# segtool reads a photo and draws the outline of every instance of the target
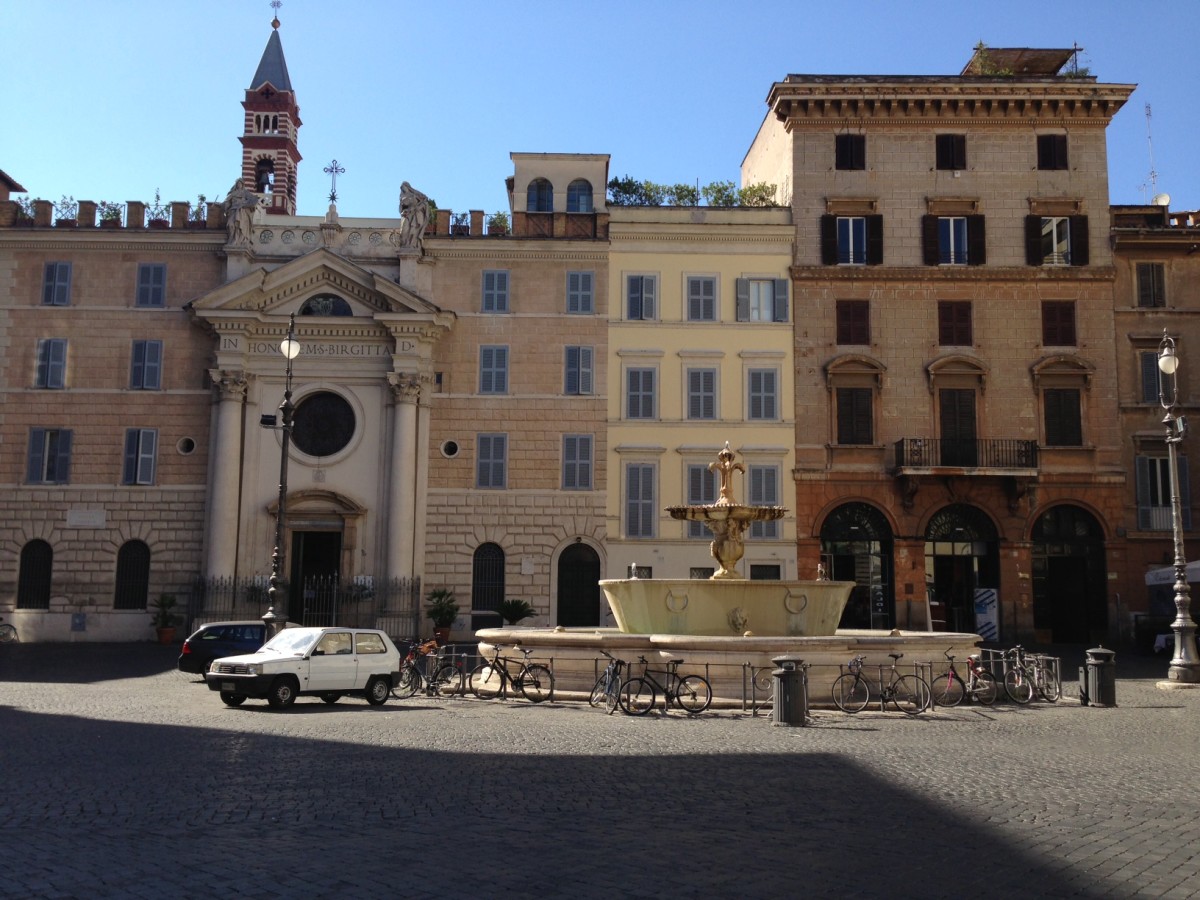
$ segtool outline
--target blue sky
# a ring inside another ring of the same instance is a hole
[[[1153,158],[1158,191],[1170,193],[1172,210],[1200,210],[1198,87],[1194,56],[1200,32],[1200,4],[1194,0],[1039,0],[819,3],[814,0],[527,2],[371,0],[285,0],[279,14],[284,51],[301,110],[299,212],[323,214],[330,182],[322,170],[335,157],[347,171],[337,181],[342,216],[396,216],[399,184],[406,179],[446,209],[505,209],[510,151],[609,153],[611,174],[670,183],[738,180],[740,163],[764,116],[768,88],[788,74],[958,74],[978,40],[995,47],[1084,47],[1080,60],[1102,81],[1140,86],[1108,131],[1111,200],[1139,204],[1150,197],[1146,104],[1152,104]],[[266,0],[0,0],[5,37],[0,66],[0,169],[44,199],[139,200],[193,200],[198,193],[223,197],[240,172],[241,101],[269,36],[272,11]]]

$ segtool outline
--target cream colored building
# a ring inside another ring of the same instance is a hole
[[[788,274],[794,236],[790,213],[783,209],[650,208],[610,207],[609,291],[607,577],[623,577],[635,565],[642,577],[708,576],[713,569],[708,533],[701,525],[671,519],[665,507],[716,501],[718,480],[707,468],[727,441],[749,470],[734,480],[738,500],[790,507],[795,434],[792,349],[794,316]],[[797,577],[793,517],[757,527],[748,540],[742,566],[746,577],[788,579]],[[802,575],[815,575],[815,558]]]

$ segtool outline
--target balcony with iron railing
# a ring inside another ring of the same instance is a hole
[[[946,469],[954,470],[953,474],[1036,474],[1038,463],[1038,449],[1035,441],[1016,439],[960,439],[904,438],[895,443],[895,473],[904,475],[923,474],[947,474]]]

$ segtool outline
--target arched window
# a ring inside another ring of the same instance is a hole
[[[504,599],[505,589],[505,555],[501,547],[494,543],[480,544],[473,556],[472,573],[472,627],[476,628],[499,625],[497,610]]]
[[[567,192],[567,212],[576,213],[590,213],[594,211],[593,204],[593,191],[590,182],[584,179],[576,179],[569,184]]]
[[[150,551],[148,546],[140,540],[130,540],[120,547],[117,558],[116,584],[114,600],[114,609],[147,609],[150,562]]]
[[[49,610],[53,552],[51,546],[44,540],[35,539],[30,541],[23,547],[20,555],[18,585],[17,608]]]
[[[831,512],[820,529],[821,555],[829,578],[836,581],[852,581],[856,583],[843,614],[839,628],[892,628],[895,624],[893,577],[893,533],[887,518],[875,507],[858,501],[844,504]]]
[[[255,191],[258,193],[270,193],[272,190],[272,185],[274,177],[274,165],[272,160],[266,159],[258,161],[256,166],[255,183]]]
[[[342,297],[332,294],[320,294],[308,299],[302,306],[300,312],[300,316],[352,316],[353,312],[348,303]]]
[[[527,212],[553,212],[553,188],[550,182],[543,178],[538,178],[529,183],[527,195]]]

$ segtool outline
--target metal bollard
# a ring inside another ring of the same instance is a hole
[[[807,668],[801,657],[793,655],[783,655],[771,658],[777,667],[772,673],[774,680],[772,726],[806,726],[808,717]]]
[[[1080,705],[1107,706],[1116,706],[1115,675],[1115,652],[1101,647],[1086,650],[1087,658],[1084,667],[1080,667]]]

